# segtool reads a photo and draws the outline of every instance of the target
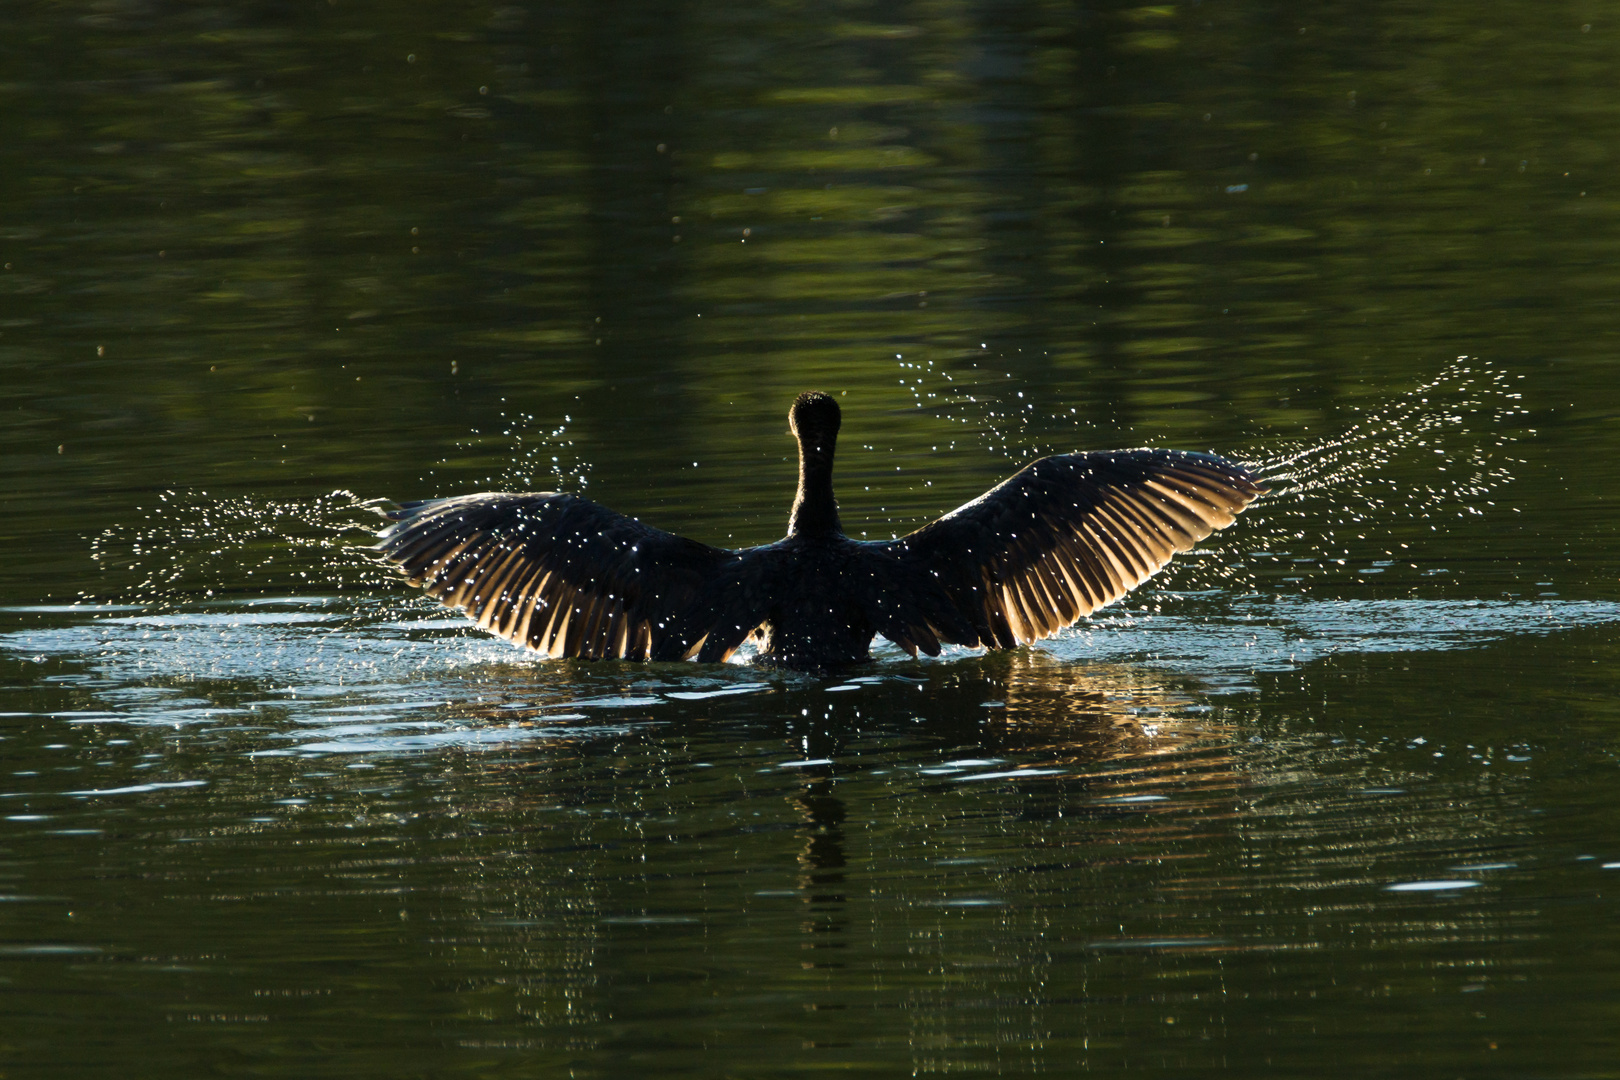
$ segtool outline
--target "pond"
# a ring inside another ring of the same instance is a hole
[[[1617,23],[1565,5],[1176,5],[946,4],[522,6],[400,9],[360,1],[181,7],[123,0],[32,6],[13,14],[0,57],[0,367],[6,387],[0,446],[0,1070],[12,1075],[769,1076],[808,1073],[1612,1076],[1620,978],[1620,413]],[[369,551],[385,502],[487,490],[569,490],[702,542],[740,548],[782,536],[796,469],[785,410],[807,388],[836,394],[845,414],[836,484],[850,535],[885,540],[962,504],[1044,452],[1148,445],[1219,451],[1262,472],[1271,493],[1127,599],[1028,649],[914,659],[880,641],[870,664],[824,676],[752,666],[545,661],[489,636],[408,588]]]

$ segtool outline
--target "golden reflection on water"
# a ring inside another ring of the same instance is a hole
[[[999,714],[1008,736],[1031,748],[1043,746],[1066,753],[1073,761],[1110,761],[1185,752],[1191,745],[1223,741],[1234,736],[1233,726],[1201,712],[1189,714],[1188,710],[1205,709],[1194,694],[1168,687],[1147,671],[1124,666],[1065,662],[1040,649],[1021,649],[1010,654],[1005,670],[1004,709]]]
[[[1239,728],[1190,693],[1164,684],[1150,672],[1114,665],[1065,663],[1040,650],[1021,650],[1010,657],[1005,669],[1002,709],[991,710],[997,744],[1016,751],[1025,767],[1062,771],[1083,778],[1087,799],[1097,804],[1134,804],[1141,812],[1196,807],[1202,816],[1230,814],[1237,793],[1248,781],[1232,746]]]

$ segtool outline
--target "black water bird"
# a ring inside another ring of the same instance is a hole
[[[1129,592],[1212,531],[1226,527],[1264,488],[1254,474],[1212,453],[1146,449],[1056,455],[1039,459],[990,491],[905,537],[885,542],[853,541],[842,532],[831,481],[841,413],[833,397],[812,391],[795,399],[788,418],[799,445],[799,483],[785,539],[738,552],[714,547],[659,530],[569,493],[483,493],[400,505],[376,549],[443,605],[464,609],[482,628],[551,657],[724,661],[753,635],[763,663],[819,671],[866,660],[873,635],[880,634],[911,654],[938,655],[942,643],[1008,649],[1046,637]]]

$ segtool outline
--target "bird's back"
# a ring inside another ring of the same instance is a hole
[[[745,560],[757,563],[749,577],[758,583],[757,607],[765,616],[759,628],[761,663],[800,669],[828,669],[866,661],[876,629],[868,613],[871,595],[883,585],[872,572],[870,559],[863,546],[840,535],[809,539],[796,537],[744,553]]]

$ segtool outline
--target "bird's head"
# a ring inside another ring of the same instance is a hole
[[[802,444],[819,449],[829,449],[841,426],[841,411],[836,401],[828,394],[817,391],[809,391],[800,394],[794,401],[789,413],[790,429]]]

